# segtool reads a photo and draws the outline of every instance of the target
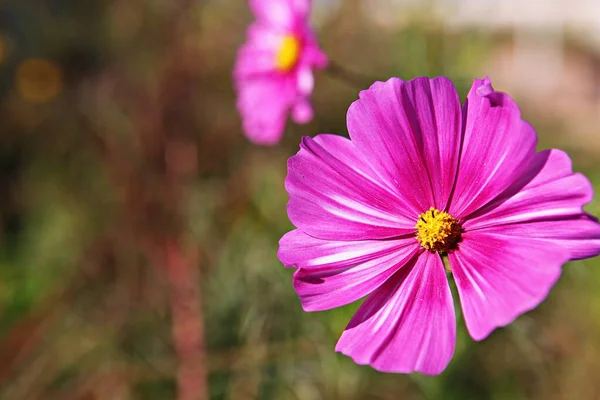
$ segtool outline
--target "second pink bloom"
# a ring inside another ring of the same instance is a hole
[[[277,143],[281,139],[289,113],[296,123],[306,123],[312,119],[313,112],[310,100],[314,82],[313,69],[326,67],[327,58],[318,46],[314,35],[308,23],[311,6],[310,0],[250,0],[250,6],[257,20],[248,28],[247,41],[239,51],[234,72],[235,87],[238,95],[237,106],[242,118],[244,132],[251,141],[257,144],[270,145]]]

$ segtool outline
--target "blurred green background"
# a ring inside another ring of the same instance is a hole
[[[334,352],[335,343],[358,305],[321,313],[303,313],[291,285],[292,270],[285,270],[275,257],[280,236],[292,228],[286,214],[286,159],[297,151],[300,136],[326,132],[346,134],[345,112],[358,93],[378,78],[447,75],[454,81],[463,99],[474,77],[491,76],[496,89],[511,93],[521,105],[524,117],[538,129],[540,148],[561,147],[572,156],[574,169],[586,174],[600,193],[600,20],[600,5],[591,1],[558,2],[472,1],[315,0],[314,22],[325,51],[349,76],[325,70],[316,74],[315,120],[306,126],[288,125],[282,144],[267,149],[250,145],[242,134],[230,77],[237,47],[244,41],[245,29],[252,18],[244,0],[90,0],[0,1],[0,399],[177,399],[177,371],[182,351],[172,344],[172,293],[182,290],[184,299],[202,308],[211,399],[600,399],[600,258],[565,265],[563,277],[540,307],[478,344],[472,341],[459,320],[457,349],[449,368],[439,377],[381,374]],[[166,243],[177,242],[189,269],[184,284],[173,283]],[[586,209],[599,216],[600,203],[597,198]]]

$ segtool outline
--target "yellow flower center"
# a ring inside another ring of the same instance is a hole
[[[299,60],[301,44],[297,37],[293,35],[286,35],[283,39],[281,44],[279,50],[276,55],[276,68],[281,72],[287,72],[294,68]]]
[[[445,253],[455,248],[460,238],[461,228],[457,220],[445,211],[441,211],[431,207],[430,209],[419,216],[415,229],[417,229],[417,233],[416,237],[422,247],[432,252],[436,252]]]

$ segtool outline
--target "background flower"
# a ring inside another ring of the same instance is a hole
[[[309,23],[311,0],[250,0],[250,6],[257,19],[248,29],[246,42],[239,51],[234,73],[235,86],[238,93],[237,106],[243,121],[243,129],[250,140],[258,144],[275,144],[281,139],[289,112],[296,123],[307,123],[313,118],[313,112],[309,99],[314,86],[313,68],[323,68],[327,62],[327,57],[319,48]]]
[[[475,81],[461,110],[456,90],[448,78],[420,78],[405,82],[397,78],[376,83],[349,107],[347,118],[351,140],[326,134],[303,139],[299,153],[289,160],[286,188],[290,196],[287,213],[297,229],[285,235],[280,241],[279,258],[286,266],[295,267],[294,286],[306,311],[324,310],[344,305],[368,295],[341,337],[335,349],[352,357],[358,364],[369,364],[381,371],[438,374],[446,367],[453,353],[456,333],[453,302],[441,257],[447,257],[456,282],[467,327],[473,339],[482,340],[496,327],[508,325],[518,316],[540,304],[559,277],[562,265],[567,261],[600,254],[600,224],[582,210],[591,201],[593,190],[587,178],[572,172],[569,158],[559,150],[536,152],[536,133],[522,118],[518,107],[508,95],[494,91],[488,78]]]

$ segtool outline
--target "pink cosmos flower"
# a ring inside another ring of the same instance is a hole
[[[287,212],[296,229],[281,238],[278,256],[285,266],[297,268],[293,283],[305,311],[328,310],[368,296],[349,323],[335,350],[384,372],[438,374],[447,366],[454,352],[456,325],[453,302],[442,258],[447,257],[458,291],[467,329],[474,340],[482,340],[496,328],[509,324],[519,315],[539,305],[559,277],[563,263],[600,254],[600,225],[581,208],[592,199],[593,191],[586,177],[572,172],[570,158],[561,150],[536,151],[536,133],[521,117],[518,106],[508,95],[493,90],[489,79],[475,80],[462,109],[454,85],[443,76],[434,79],[420,78],[405,82],[395,77],[364,90],[348,110],[347,122],[351,140],[338,136],[325,134],[303,139],[298,154],[289,159],[286,189],[290,196]]]
[[[248,40],[239,50],[234,72],[235,87],[238,93],[237,107],[242,117],[244,130],[248,138],[256,144],[272,145],[278,142],[283,133],[287,116],[290,111],[294,121],[301,124],[309,122],[314,115],[309,100],[314,81],[312,69],[325,67],[328,59],[318,46],[314,35],[308,24],[311,0],[250,0],[250,6],[257,19],[250,27],[247,34]]]

